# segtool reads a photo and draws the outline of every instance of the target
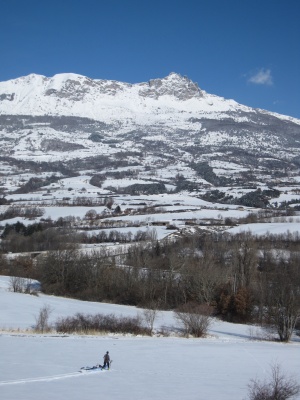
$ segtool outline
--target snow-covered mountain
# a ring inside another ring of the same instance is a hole
[[[13,80],[0,83],[0,114],[27,115],[56,115],[86,117],[101,121],[110,122],[116,119],[131,118],[136,121],[144,121],[144,118],[154,121],[158,118],[152,114],[166,115],[176,112],[201,115],[217,115],[222,112],[239,111],[251,111],[251,109],[240,105],[231,100],[225,100],[219,97],[210,95],[201,90],[196,83],[187,78],[172,72],[167,78],[150,80],[148,83],[132,84],[106,80],[94,80],[77,74],[59,74],[49,78],[39,75],[33,74]],[[177,119],[184,121],[185,117]]]
[[[188,78],[174,73],[162,79],[154,79],[144,83],[132,84],[106,80],[95,80],[76,74],[59,74],[50,78],[34,74],[0,83],[0,156],[40,163],[58,161],[66,163],[72,160],[81,160],[81,166],[72,164],[71,169],[80,169],[83,165],[82,160],[103,156],[129,164],[154,168],[181,163],[179,170],[194,163],[207,163],[217,175],[240,179],[243,174],[251,174],[251,181],[268,180],[277,180],[278,176],[299,175],[300,161],[300,120],[239,104],[233,100],[229,100],[207,93]],[[95,168],[95,163],[88,162],[89,168]]]
[[[199,88],[197,83],[192,82],[189,78],[173,73],[162,79],[154,79],[145,83],[131,84],[107,80],[94,80],[84,76],[71,73],[59,74],[49,78],[41,75],[33,74],[4,82],[0,82],[0,114],[40,116],[44,115],[59,116],[72,116],[89,118],[110,123],[117,120],[130,119],[134,122],[143,124],[152,123],[166,119],[171,115],[173,119],[185,123],[189,121],[191,115],[200,118],[211,118],[222,119],[231,114],[236,121],[240,120],[239,113],[258,113],[262,112],[240,104],[232,100],[225,100],[224,98],[209,94]],[[292,119],[277,115],[281,119]],[[300,120],[293,119],[294,122],[300,124]]]

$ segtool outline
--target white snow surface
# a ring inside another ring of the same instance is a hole
[[[300,222],[289,222],[283,223],[277,222],[279,223],[257,223],[243,224],[233,228],[228,229],[227,232],[234,234],[245,232],[249,232],[253,235],[257,235],[258,236],[262,235],[271,234],[277,235],[289,233],[291,234],[295,234],[299,235],[300,231]]]
[[[142,311],[132,307],[101,303],[94,303],[43,295],[35,296],[9,292],[9,277],[0,276],[0,372],[0,398],[4,400],[14,400],[20,398],[24,400],[52,400],[105,398],[116,400],[150,400],[154,399],[179,400],[222,400],[245,399],[247,395],[247,385],[252,378],[264,379],[269,377],[270,365],[279,364],[285,373],[295,379],[299,378],[300,357],[300,341],[296,336],[290,344],[283,344],[258,340],[256,336],[260,329],[243,325],[227,323],[215,320],[209,332],[209,337],[202,339],[187,339],[173,336],[167,337],[136,337],[125,335],[90,336],[49,334],[35,335],[26,330],[35,325],[35,317],[43,305],[49,305],[53,310],[51,316],[53,322],[59,317],[73,315],[78,312],[87,313],[110,313],[134,316]],[[103,355],[109,349],[113,362],[110,371],[83,373],[79,373],[80,367],[101,363]],[[162,326],[172,332],[177,323],[171,312],[161,312],[156,320],[155,328],[159,330]]]
[[[160,122],[166,119],[172,120],[174,126],[188,120],[193,115],[202,116],[208,118],[222,118],[222,114],[231,111],[238,111],[253,112],[252,108],[239,104],[233,100],[206,93],[197,87],[199,86],[180,74],[172,73],[161,79],[143,83],[131,84],[109,80],[93,79],[73,73],[63,73],[49,77],[33,74],[4,82],[0,82],[0,93],[4,98],[0,106],[0,114],[29,115],[60,115],[85,117],[110,123],[115,120],[115,115],[129,122],[146,125]],[[198,124],[190,124],[190,129],[199,129]],[[292,118],[273,114],[278,117],[291,120]],[[180,97],[181,93],[187,93],[187,96]],[[300,123],[298,119],[292,119],[296,123]],[[151,84],[157,82],[156,86]]]

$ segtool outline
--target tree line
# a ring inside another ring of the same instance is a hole
[[[205,233],[170,241],[162,241],[152,240],[146,244],[140,243],[131,246],[125,255],[113,256],[104,251],[91,254],[82,253],[74,247],[69,249],[50,251],[32,263],[31,269],[27,267],[27,274],[39,280],[45,293],[74,297],[85,300],[104,301],[146,307],[150,304],[157,303],[161,309],[177,309],[187,304],[206,305],[212,308],[214,314],[227,321],[248,323],[258,323],[273,329],[281,341],[289,341],[300,317],[300,267],[299,236],[288,238],[294,244],[287,247],[284,236],[274,241],[274,236],[256,237],[246,233],[236,235]],[[20,266],[18,273],[23,270]]]

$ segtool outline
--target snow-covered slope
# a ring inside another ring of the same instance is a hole
[[[77,311],[85,314],[110,313],[126,316],[133,316],[142,311],[131,307],[100,303],[93,303],[42,295],[38,296],[8,292],[9,278],[0,276],[0,330],[7,328],[21,328],[20,332],[0,332],[0,368],[1,372],[0,385],[0,397],[4,400],[14,400],[20,398],[24,400],[52,399],[61,400],[69,399],[76,400],[99,398],[106,398],[116,400],[150,400],[154,399],[169,400],[230,400],[247,398],[247,386],[251,379],[269,379],[270,365],[278,364],[286,375],[296,380],[299,367],[299,342],[296,337],[289,345],[255,340],[258,328],[242,325],[236,325],[216,320],[211,327],[208,339],[188,339],[177,337],[132,337],[124,335],[96,335],[92,336],[45,334],[36,336],[25,330],[35,324],[35,318],[44,304],[51,307],[51,323],[60,317],[73,316]],[[113,360],[111,371],[86,374],[79,373],[80,367],[99,363],[107,349],[110,353]],[[161,312],[155,322],[157,328],[172,329],[176,322],[171,312]]]
[[[58,115],[84,117],[104,121],[108,123],[116,120],[131,119],[143,124],[157,121],[171,114],[174,119],[182,122],[194,115],[210,118],[224,118],[224,113],[233,112],[254,112],[251,108],[239,104],[234,101],[211,95],[200,89],[196,83],[192,82],[189,78],[173,73],[162,79],[155,79],[145,83],[131,84],[106,80],[93,80],[84,76],[69,73],[67,74],[58,74],[50,78],[34,74],[5,82],[0,83],[0,114],[25,115],[32,115],[36,116],[47,115],[57,116]]]

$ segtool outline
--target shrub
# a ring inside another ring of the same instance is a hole
[[[81,333],[88,334],[94,332],[124,333],[139,334],[147,334],[147,329],[142,326],[141,319],[138,317],[118,317],[113,314],[107,315],[97,314],[93,315],[77,313],[75,316],[59,319],[55,325],[57,332],[66,333]]]
[[[175,316],[180,322],[184,326],[186,337],[190,334],[196,337],[202,337],[206,336],[207,332],[212,321],[211,315],[213,310],[207,305],[199,305],[191,303],[187,303],[175,312]]]
[[[258,380],[252,380],[248,386],[249,390],[249,400],[285,400],[295,398],[300,392],[300,385],[294,380],[285,376],[281,371],[279,365],[275,365],[271,367],[271,377],[269,381],[262,382]]]

